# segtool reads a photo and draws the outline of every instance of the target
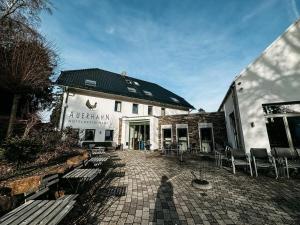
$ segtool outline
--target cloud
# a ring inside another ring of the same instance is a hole
[[[167,4],[167,1],[117,1],[113,0],[103,1],[89,1],[60,1],[55,4],[57,9],[52,16],[43,15],[41,31],[57,44],[62,60],[61,70],[93,67],[97,67],[116,72],[126,71],[129,75],[157,83],[182,96],[197,108],[203,108],[208,111],[213,111],[217,109],[229,85],[236,75],[262,51],[279,33],[283,31],[288,22],[284,16],[284,4],[277,0],[262,1],[258,0],[246,2],[242,1],[212,1],[178,1]],[[276,14],[278,19],[270,20]],[[291,0],[295,8],[295,1]]]

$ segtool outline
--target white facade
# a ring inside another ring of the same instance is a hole
[[[231,87],[231,89],[228,93],[222,104],[222,108],[225,112],[228,135],[228,142],[234,146],[234,135],[230,126],[230,120],[229,115],[235,108],[236,120],[241,130],[241,146],[247,153],[252,148],[265,148],[270,152],[270,145],[266,125],[266,119],[264,114],[262,104],[290,102],[300,102],[300,22],[298,21],[290,26],[285,33],[281,36],[263,52],[261,56],[251,64],[236,78]],[[234,102],[234,95],[236,95],[236,102]]]
[[[129,122],[148,121],[150,125],[150,137],[151,149],[158,149],[158,116],[161,116],[162,108],[165,108],[165,115],[186,114],[188,110],[177,109],[163,105],[160,106],[159,103],[149,102],[149,104],[145,101],[126,97],[109,95],[97,92],[73,89],[64,92],[63,99],[62,110],[60,120],[60,129],[63,129],[67,127],[71,127],[75,129],[79,129],[79,137],[81,141],[85,141],[85,129],[94,129],[95,133],[93,142],[105,142],[105,130],[113,130],[113,142],[117,144],[123,144],[124,149],[128,148]],[[115,111],[115,102],[117,101],[121,102],[121,111],[119,112]],[[133,113],[133,104],[138,104],[138,114]],[[148,115],[148,106],[152,106],[152,115]],[[119,141],[119,137],[120,127],[122,127],[121,132],[121,141]],[[88,108],[87,104],[93,107]],[[119,123],[121,118],[122,124]]]

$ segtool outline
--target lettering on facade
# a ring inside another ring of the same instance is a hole
[[[71,111],[68,118],[68,122],[71,123],[90,124],[96,124],[105,125],[109,124],[110,119],[110,115],[108,114],[87,113],[85,112],[77,112]]]

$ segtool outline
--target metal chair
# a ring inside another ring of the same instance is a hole
[[[231,149],[231,161],[233,170],[233,174],[237,173],[236,172],[236,166],[240,166],[249,167],[250,175],[253,176],[251,162],[251,160],[248,154],[237,149]]]
[[[277,148],[273,148],[273,149],[276,155],[276,158],[278,158],[278,160],[283,159],[280,161],[282,166],[286,171],[288,179],[289,177],[289,169],[296,169],[300,168],[300,160],[299,156],[297,152],[289,148]]]
[[[267,149],[263,148],[251,148],[250,150],[252,159],[253,161],[255,172],[256,178],[258,175],[257,169],[260,168],[274,168],[276,177],[277,180],[278,176],[278,173],[275,158],[267,153]]]

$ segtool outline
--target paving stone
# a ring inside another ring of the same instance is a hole
[[[177,158],[161,156],[157,153],[147,153],[140,151],[122,151],[114,153],[121,159],[117,162],[126,166],[116,168],[116,172],[124,171],[124,176],[116,177],[111,181],[110,186],[117,187],[126,187],[126,196],[112,196],[105,205],[98,203],[93,211],[93,217],[97,217],[98,224],[190,224],[221,225],[238,224],[242,225],[255,224],[277,225],[281,224],[300,225],[300,184],[299,179],[275,179],[267,174],[256,178],[252,178],[242,171],[238,170],[236,175],[232,174],[230,168],[221,169],[214,167],[214,162],[203,159],[194,159],[183,164],[179,164]],[[191,186],[192,177],[191,170],[200,171],[203,176],[212,183],[213,189],[205,191],[199,191]],[[107,210],[101,209],[108,206]]]

